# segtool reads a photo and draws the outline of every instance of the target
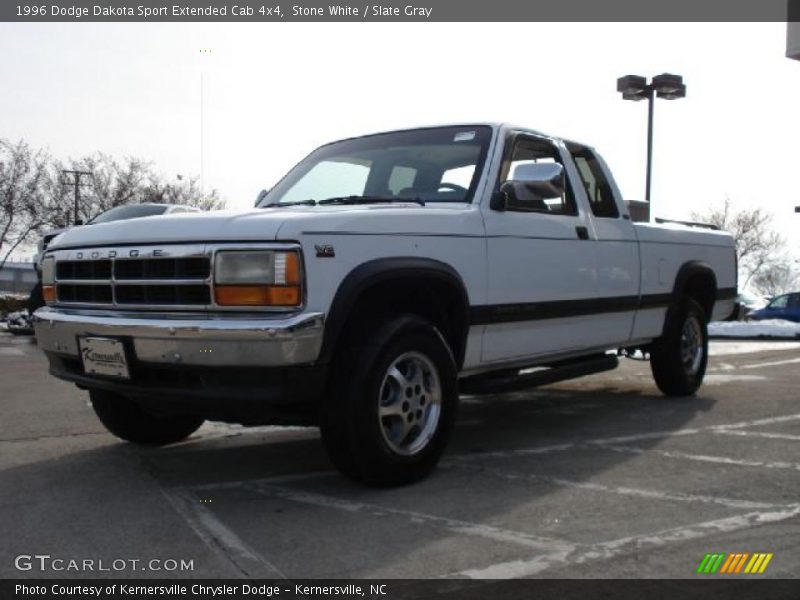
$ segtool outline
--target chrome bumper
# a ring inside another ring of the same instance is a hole
[[[45,352],[78,358],[77,337],[82,336],[110,337],[128,340],[135,359],[143,363],[219,367],[277,367],[312,363],[317,359],[322,344],[324,317],[322,313],[303,313],[289,317],[267,316],[257,319],[248,319],[218,316],[187,318],[162,318],[103,315],[45,307],[36,311],[33,317],[38,346]]]

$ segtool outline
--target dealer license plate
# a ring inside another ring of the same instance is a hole
[[[82,363],[86,374],[128,379],[130,378],[128,365],[122,341],[107,338],[91,337],[79,337],[78,342]]]

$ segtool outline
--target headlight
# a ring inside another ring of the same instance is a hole
[[[215,257],[214,276],[214,293],[216,303],[221,306],[266,306],[293,307],[302,305],[302,294],[299,252],[293,251],[230,250],[218,252]]]
[[[55,259],[52,257],[47,257],[42,260],[41,266],[42,272],[42,295],[45,303],[49,304],[55,302],[56,298],[55,287]]]

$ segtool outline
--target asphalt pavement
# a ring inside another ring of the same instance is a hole
[[[184,443],[161,449],[143,449],[121,442],[104,431],[87,404],[87,393],[47,375],[46,361],[31,338],[0,335],[0,577],[185,577],[354,578],[669,577],[797,577],[800,573],[800,409],[799,397],[800,342],[713,342],[707,381],[695,398],[664,399],[655,388],[646,363],[624,359],[618,370],[520,393],[478,398],[463,396],[456,433],[439,469],[426,481],[398,489],[378,490],[362,487],[338,476],[326,458],[316,428],[247,428],[210,422]],[[772,554],[763,574],[699,575],[695,572],[707,554]],[[39,555],[49,559],[18,558]]]

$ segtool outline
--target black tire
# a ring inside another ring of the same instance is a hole
[[[90,397],[93,408],[99,419],[110,433],[126,441],[135,443],[159,446],[178,442],[184,440],[197,430],[205,421],[202,417],[190,415],[166,416],[156,416],[146,411],[132,401],[118,394],[102,390],[90,390]]]
[[[455,422],[458,402],[457,371],[452,352],[438,330],[426,321],[410,314],[376,322],[374,327],[359,327],[363,334],[352,336],[337,348],[337,358],[329,397],[322,406],[320,424],[323,441],[331,461],[345,475],[364,484],[380,487],[408,484],[426,477],[435,467],[444,451]],[[389,376],[389,366],[396,366],[399,374],[411,379],[402,379]],[[396,415],[385,415],[389,405],[400,412]],[[421,387],[411,381],[418,376]]]
[[[690,298],[685,297],[667,313],[667,322],[662,337],[655,341],[652,348],[650,361],[652,374],[659,389],[667,396],[688,396],[694,394],[703,382],[708,360],[708,339],[706,315],[697,302]]]
[[[45,302],[43,297],[42,284],[39,280],[31,291],[27,301],[27,310],[31,316],[38,308],[45,306]]]

